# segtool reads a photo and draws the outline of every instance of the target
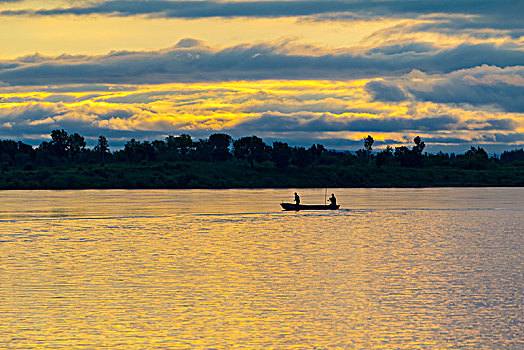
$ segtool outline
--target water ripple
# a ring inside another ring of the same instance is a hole
[[[505,192],[498,189],[437,191],[345,190],[335,191],[348,208],[333,212],[282,212],[272,197],[281,198],[294,190],[216,191],[149,191],[81,192],[82,201],[78,201],[79,192],[48,194],[60,197],[60,205],[39,193],[25,192],[3,202],[5,210],[0,221],[0,315],[0,347],[10,349],[47,348],[235,348],[379,348],[410,349],[417,348],[514,349],[523,348],[524,310],[523,209],[511,199],[524,194],[521,188]],[[305,200],[312,202],[319,198],[314,190],[300,190]],[[420,208],[411,204],[434,201],[438,204]],[[186,204],[196,197],[204,201],[200,206]],[[474,198],[475,204],[464,205],[464,198]],[[23,201],[34,203],[29,214]],[[381,206],[380,195],[388,205]],[[364,199],[375,198],[371,204]]]

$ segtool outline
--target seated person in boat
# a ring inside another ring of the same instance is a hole
[[[294,196],[294,200],[298,206],[300,203],[300,198],[299,196],[295,191]]]
[[[330,204],[331,206],[335,206],[336,204],[336,198],[333,193],[332,193],[330,198],[328,199],[331,203]]]

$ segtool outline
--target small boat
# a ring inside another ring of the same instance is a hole
[[[339,209],[340,205],[308,205],[289,203],[281,203],[282,208],[286,211],[290,211],[309,210],[334,210]]]

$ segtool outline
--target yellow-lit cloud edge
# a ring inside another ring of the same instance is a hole
[[[471,106],[464,106],[415,101],[391,102],[374,101],[364,88],[370,79],[349,81],[337,81],[315,80],[305,81],[273,80],[206,83],[121,86],[100,90],[76,92],[55,92],[42,90],[8,93],[5,88],[0,95],[0,131],[14,131],[18,128],[28,128],[26,137],[41,137],[46,131],[66,125],[70,128],[90,129],[94,132],[107,130],[136,132],[140,131],[163,135],[187,133],[201,135],[224,131],[235,133],[253,134],[274,139],[304,139],[309,137],[312,143],[334,139],[348,141],[348,146],[370,134],[377,140],[395,146],[404,144],[417,135],[434,140],[435,145],[453,143],[452,139],[497,144],[494,133],[509,134],[508,130],[490,129],[489,120],[510,119],[519,125],[512,133],[523,133],[523,114],[476,109]],[[456,122],[452,129],[426,127],[422,126],[415,130],[381,130],[381,125],[396,119],[411,120],[424,120],[439,116],[452,116]],[[343,126],[356,120],[371,121],[371,130],[352,128],[346,130]],[[314,129],[316,124],[341,127]],[[297,128],[287,128],[289,122]],[[514,145],[523,144],[518,142],[508,142]]]

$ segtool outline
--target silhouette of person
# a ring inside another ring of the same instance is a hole
[[[295,191],[294,196],[294,200],[298,206],[300,203],[300,198],[299,196]]]
[[[334,206],[336,205],[336,198],[333,193],[332,193],[330,198],[328,200],[332,203],[329,205]]]

